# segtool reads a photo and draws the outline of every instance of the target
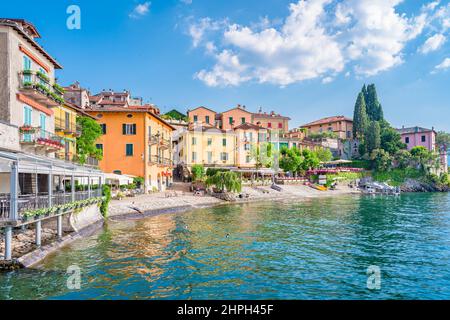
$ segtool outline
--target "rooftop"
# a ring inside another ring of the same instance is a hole
[[[300,127],[306,127],[316,125],[324,124],[342,121],[348,121],[353,122],[353,119],[343,116],[331,116],[333,117],[328,117],[317,120],[303,125]]]
[[[249,129],[256,130],[266,130],[266,129],[260,126],[253,124],[249,123],[245,123],[233,128],[236,130],[242,129],[243,130],[251,130]]]
[[[431,132],[434,131],[434,128],[430,129],[425,128],[417,126],[413,127],[406,127],[408,128],[402,127],[401,129],[397,129],[397,133],[398,132],[401,134],[421,133]]]

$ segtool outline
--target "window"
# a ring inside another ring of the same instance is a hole
[[[272,128],[272,123],[270,122],[268,122],[268,128]]]
[[[197,140],[196,137],[192,137],[192,145],[196,145],[197,144]]]
[[[198,116],[196,115],[193,116],[194,122],[197,122],[198,120]]]
[[[96,148],[101,151],[101,155],[103,155],[103,144],[96,144]]]
[[[122,173],[122,171],[120,170],[114,170],[113,173],[116,174],[121,175]]]
[[[332,127],[328,127],[328,132],[332,132],[333,130],[333,128]]]
[[[151,126],[148,126],[148,136],[151,137],[152,135],[152,130]]]
[[[210,122],[210,117],[209,116],[205,116],[205,121],[208,125]]]
[[[24,106],[24,125],[26,125],[31,126],[32,122],[32,108],[28,106]]]
[[[223,138],[222,144],[225,148],[227,145],[227,139],[225,138]]]
[[[133,144],[126,144],[126,156],[133,156]]]
[[[282,123],[278,123],[278,128],[281,129],[283,128],[283,124]]]
[[[196,152],[192,152],[192,162],[196,162],[197,160],[197,153]]]
[[[41,73],[45,76],[47,76],[47,72],[42,68],[39,69],[40,73]],[[46,83],[46,81],[45,80],[41,78],[40,81],[41,84],[45,85]]]
[[[410,138],[408,137],[405,138],[405,143],[408,144],[409,144],[410,140]]]
[[[246,163],[250,163],[251,162],[251,158],[248,154],[246,157]]]
[[[207,141],[207,145],[210,146],[212,145],[212,138],[208,138]]]
[[[101,125],[103,135],[105,135],[107,133],[106,124],[100,124],[100,127]]]
[[[65,129],[68,130],[70,129],[70,114],[69,112],[65,112]]]
[[[136,135],[136,124],[123,124],[123,135]]]
[[[210,152],[207,152],[207,159],[208,163],[212,163],[212,152],[208,151]]]
[[[46,126],[46,115],[44,114],[40,114],[40,129],[41,127],[40,134],[41,138],[45,138]]]
[[[23,56],[23,70],[26,71],[30,71],[31,69],[31,59],[27,56]],[[29,74],[25,74],[23,80],[25,82],[31,82],[31,75]]]
[[[352,134],[352,132],[351,131],[347,131],[347,135],[346,133],[347,139],[350,139]]]
[[[241,118],[241,123],[244,124],[246,123],[246,118],[244,117]]]
[[[227,161],[228,159],[228,153],[224,152],[222,152],[220,156],[222,161]]]
[[[251,146],[249,143],[246,143],[244,146],[244,150],[247,151],[249,151]]]
[[[229,117],[229,124],[232,125],[234,121],[233,122],[233,117]]]
[[[421,137],[421,142],[426,142],[426,137],[427,136],[423,135]]]

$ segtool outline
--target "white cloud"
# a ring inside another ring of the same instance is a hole
[[[426,54],[430,52],[438,50],[446,41],[446,37],[442,34],[435,34],[427,39],[423,45],[419,48],[420,53]]]
[[[289,13],[282,23],[273,24],[266,16],[256,24],[242,25],[223,21],[219,23],[206,18],[190,26],[189,33],[191,35],[194,47],[203,47],[208,54],[212,54],[216,61],[211,70],[204,69],[195,76],[210,86],[235,85],[247,81],[254,81],[262,83],[270,83],[283,86],[310,79],[322,79],[323,84],[330,82],[341,72],[346,74],[351,70],[356,76],[372,76],[392,68],[404,62],[404,50],[406,45],[422,33],[436,13],[440,10],[441,21],[446,14],[436,1],[423,6],[417,15],[407,15],[398,11],[397,7],[403,0],[300,0],[289,5]],[[207,31],[214,31],[220,35],[213,41],[206,36]],[[238,66],[229,63],[232,56],[239,62]]]
[[[436,66],[435,65],[435,70],[434,72],[441,70],[445,70],[450,68],[450,58],[445,58],[443,62],[440,64]]]
[[[143,2],[145,3],[138,4],[129,15],[130,18],[134,18],[135,19],[139,18],[148,14],[150,10],[151,2]]]

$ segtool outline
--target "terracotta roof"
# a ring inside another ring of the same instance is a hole
[[[194,108],[196,109],[188,110],[188,113],[192,112],[199,109],[205,109],[215,113],[217,113],[217,112],[213,110],[203,106],[199,106],[199,107]]]
[[[271,119],[275,118],[282,119],[291,120],[291,118],[284,116],[283,116],[279,114],[271,113],[253,113],[254,117],[263,118],[271,118]]]
[[[253,129],[254,130],[266,130],[266,129],[260,126],[254,124],[248,123],[244,123],[234,128],[234,130],[240,130],[238,129],[247,130]]]
[[[317,120],[303,125],[300,127],[306,127],[316,125],[324,124],[342,121],[349,121],[353,122],[353,119],[343,116],[331,116],[333,117],[328,117]]]
[[[29,43],[49,60],[53,64],[55,69],[62,69],[63,67],[51,56],[41,47],[41,45],[36,42],[24,29],[23,23],[29,27],[27,28],[33,28],[37,31],[32,24],[21,19],[0,18],[0,25],[6,26],[10,27],[14,29],[24,37]]]
[[[86,112],[120,112],[133,113],[137,112],[142,113],[148,113],[168,126],[173,130],[177,129],[174,127],[169,123],[154,113],[150,108],[146,109],[142,108],[138,109],[118,107],[110,107],[106,108],[98,107],[94,107],[90,107],[85,109]]]
[[[423,133],[435,131],[433,127],[433,129],[429,129],[421,127],[416,126],[414,127],[410,127],[406,128],[396,129],[400,134],[404,134],[419,133]]]
[[[238,106],[236,107],[235,107],[226,111],[222,112],[221,114],[227,113],[234,110],[238,109],[238,110],[251,114],[253,113],[249,111],[244,108],[246,107]]]

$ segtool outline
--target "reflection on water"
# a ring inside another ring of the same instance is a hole
[[[24,298],[29,299],[278,299],[433,299],[450,297],[450,197],[446,194],[406,194],[399,197],[345,197],[221,207],[197,210],[189,213],[157,216],[139,221],[111,223],[95,236],[80,240],[47,259],[35,269],[18,271],[0,275],[0,299]],[[78,264],[82,271],[82,290],[72,291],[66,288],[67,266]],[[382,277],[381,291],[371,291],[366,288],[366,270],[371,264],[381,267]]]

